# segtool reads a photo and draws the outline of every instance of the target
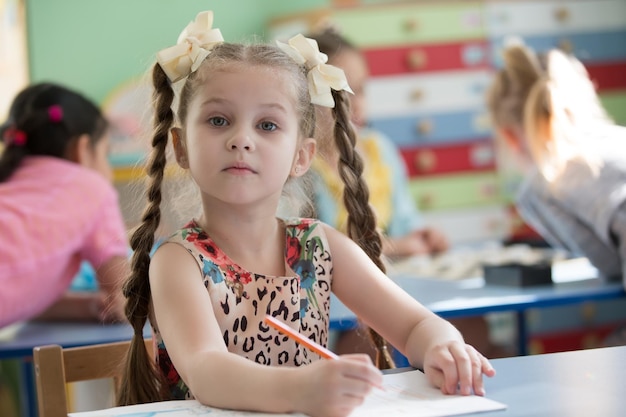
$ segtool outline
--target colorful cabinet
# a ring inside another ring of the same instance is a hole
[[[410,177],[410,190],[428,223],[435,223],[455,241],[496,238],[507,239],[519,232],[529,232],[511,208],[511,179],[503,175],[485,105],[485,94],[494,72],[501,64],[500,51],[507,39],[515,35],[540,52],[556,46],[573,53],[584,62],[598,87],[601,100],[617,122],[626,124],[626,0],[551,0],[547,1],[484,0],[476,1],[348,2],[339,2],[347,6],[276,19],[270,26],[271,36],[279,38],[298,32],[306,32],[322,23],[331,23],[364,52],[371,74],[367,89],[370,124],[391,138],[401,151]],[[460,228],[472,231],[468,233],[459,233]]]

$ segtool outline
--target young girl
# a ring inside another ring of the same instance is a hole
[[[390,257],[401,257],[424,254],[438,254],[448,249],[447,238],[439,230],[429,227],[425,227],[410,193],[404,161],[393,143],[381,133],[367,127],[367,116],[365,88],[369,75],[367,64],[360,50],[335,31],[329,29],[322,32],[308,35],[319,44],[320,51],[328,56],[328,62],[344,71],[354,93],[350,96],[351,112],[351,120],[358,130],[357,148],[365,166],[364,177],[370,191],[370,202],[374,207],[377,217],[377,223],[384,236],[383,243],[383,254]],[[343,186],[337,167],[339,153],[333,142],[332,117],[321,115],[320,120],[328,123],[318,123],[316,134],[318,153],[313,165],[316,180],[314,190],[314,203],[317,218],[344,231],[348,213],[341,203],[341,197]],[[329,109],[319,109],[322,113],[327,113]]]
[[[314,416],[345,416],[360,404],[373,387],[382,384],[381,374],[366,355],[343,356],[338,360],[324,360],[262,322],[270,314],[323,346],[327,343],[331,290],[365,322],[406,353],[412,364],[423,369],[431,382],[446,393],[483,393],[482,374],[495,374],[485,357],[466,344],[456,329],[426,309],[390,281],[379,268],[380,241],[361,177],[362,163],[354,149],[355,136],[350,125],[346,81],[341,70],[324,64],[325,58],[310,41],[299,35],[283,46],[223,44],[218,29],[211,29],[212,12],[202,12],[181,34],[178,45],[160,52],[153,70],[155,109],[153,150],[147,170],[152,180],[147,193],[149,201],[142,224],[130,239],[134,252],[131,275],[124,288],[127,316],[135,330],[119,403],[123,405],[166,399],[194,398],[214,407],[271,412],[300,412]],[[346,201],[357,215],[349,220],[348,231],[354,240],[324,224],[307,218],[276,218],[276,212],[286,185],[296,181],[308,170],[315,151],[315,103],[333,107],[337,122],[336,139],[341,150],[341,171],[346,184]],[[188,172],[199,190],[201,209],[199,215],[163,243],[149,259],[160,216],[161,189],[169,134],[172,138],[177,163]],[[158,350],[156,368],[144,348],[142,329],[149,318]],[[184,78],[176,118],[171,107],[175,98],[172,83]]]
[[[549,51],[542,59],[521,43],[513,43],[504,49],[504,68],[497,74],[488,96],[488,104],[496,130],[506,149],[513,151],[529,172],[518,192],[516,205],[523,218],[553,245],[587,257],[606,279],[626,279],[626,150],[626,128],[616,125],[606,114],[583,65],[573,57],[556,50]]]
[[[108,123],[95,105],[83,96],[62,86],[49,83],[42,83],[27,87],[16,96],[10,108],[8,119],[0,128],[4,149],[0,158],[0,291],[0,327],[19,321],[33,318],[89,320],[115,320],[123,318],[123,300],[120,295],[121,279],[129,270],[127,258],[128,244],[116,193],[111,183],[111,170],[107,160],[108,146]],[[96,293],[65,293],[83,260],[89,261],[96,270],[101,290]]]

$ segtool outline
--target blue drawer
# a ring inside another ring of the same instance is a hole
[[[579,59],[583,62],[603,62],[622,61],[626,60],[626,30],[619,30],[607,32],[578,33],[558,35],[540,36],[527,36],[522,39],[527,45],[539,52],[546,51],[553,48],[563,47],[571,52]],[[493,52],[492,56],[495,67],[502,67],[501,51],[504,45],[506,37],[494,38],[491,42]]]
[[[490,136],[491,129],[485,107],[456,112],[422,113],[399,117],[372,118],[371,123],[372,127],[385,133],[398,147],[426,145],[441,143],[449,143],[475,140],[480,140]]]

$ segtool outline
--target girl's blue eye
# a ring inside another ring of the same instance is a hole
[[[217,127],[221,127],[227,125],[227,122],[225,118],[221,117],[212,117],[208,120],[209,124],[210,124]]]
[[[267,131],[273,131],[277,129],[277,127],[275,123],[267,121],[266,121],[259,123],[259,126],[262,130]]]

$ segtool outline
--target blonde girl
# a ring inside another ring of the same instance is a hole
[[[147,169],[151,179],[147,193],[149,204],[131,241],[134,253],[132,272],[125,286],[127,316],[135,330],[119,404],[131,404],[166,399],[195,398],[205,404],[223,408],[269,412],[300,412],[313,416],[347,416],[375,386],[382,384],[381,374],[366,355],[350,355],[326,361],[262,323],[266,314],[271,315],[324,346],[327,342],[331,290],[373,328],[408,355],[413,364],[424,369],[430,381],[445,392],[483,393],[482,375],[495,373],[485,358],[465,343],[456,329],[424,308],[390,281],[379,268],[380,242],[361,176],[362,164],[354,149],[355,136],[349,121],[348,87],[341,71],[328,65],[314,43],[299,35],[281,46],[224,43],[218,29],[212,29],[212,12],[203,12],[182,32],[178,45],[160,52],[153,70],[155,102],[153,150]],[[318,221],[304,218],[277,218],[276,213],[286,185],[298,180],[308,169],[315,152],[315,104],[333,107],[336,119],[335,136],[341,152],[341,170],[346,186],[346,201],[357,214],[347,226],[352,239]],[[150,255],[160,216],[161,189],[169,136],[172,141],[178,165],[188,171],[200,194],[201,212]],[[157,364],[151,361],[143,343],[142,329],[149,318],[157,346]],[[176,115],[172,109],[175,96],[172,84],[184,79]]]
[[[597,96],[594,85],[581,62],[559,50],[552,50],[541,57],[520,42],[513,42],[503,50],[504,66],[497,74],[488,94],[487,102],[500,143],[517,157],[525,168],[526,177],[517,194],[516,205],[523,218],[554,246],[564,248],[575,254],[588,257],[606,279],[619,279],[623,276],[626,254],[626,128],[617,125],[608,117]]]

